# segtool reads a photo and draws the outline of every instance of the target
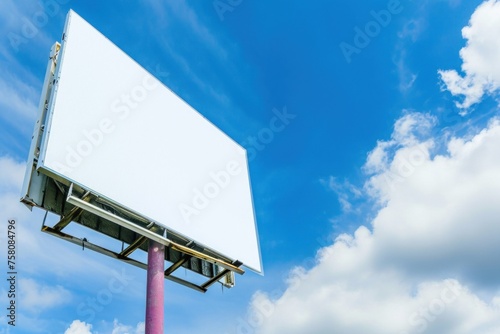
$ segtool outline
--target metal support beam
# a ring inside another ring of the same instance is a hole
[[[136,240],[120,253],[120,255],[124,256],[128,256],[138,248],[145,242],[147,241],[147,238],[144,236],[140,236],[140,237],[136,239]]]
[[[77,219],[77,218],[83,211],[83,209],[75,206],[75,207],[70,210],[67,215],[63,216],[61,220],[57,223],[52,227],[56,230],[60,231],[66,227],[71,221]],[[82,198],[83,201],[89,202],[91,199],[90,192],[86,192]]]
[[[231,271],[227,269],[226,269],[221,272],[207,281],[203,284],[200,286],[204,289],[206,289],[219,280]],[[237,261],[235,261],[234,265],[239,266],[243,265],[242,264],[241,262]]]
[[[66,227],[71,221],[77,219],[77,218],[84,210],[78,207],[74,207],[66,216],[62,217],[62,218],[59,222],[55,224],[53,228],[56,230],[60,231]]]
[[[203,284],[200,286],[205,289],[206,289],[226,275],[226,274],[230,272],[229,270],[225,269],[223,271],[207,281]]]
[[[183,255],[183,257],[177,261],[172,265],[164,271],[165,276],[169,276],[176,270],[186,262],[193,257],[188,255]]]

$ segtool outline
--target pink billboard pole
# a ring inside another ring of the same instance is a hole
[[[148,259],[147,276],[146,314],[145,325],[145,334],[164,334],[164,245],[149,239]]]

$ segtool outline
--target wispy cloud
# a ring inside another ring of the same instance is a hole
[[[19,281],[20,303],[22,304],[23,309],[32,312],[40,313],[57,306],[63,305],[71,302],[72,295],[70,291],[59,285],[52,286],[37,282],[33,279],[27,278],[21,278]]]
[[[19,126],[24,123],[29,122],[33,125],[37,112],[38,103],[40,92],[32,86],[21,80],[21,78],[13,76],[7,73],[0,79],[0,107],[2,110],[2,114],[3,121],[15,123],[12,126]]]
[[[341,207],[343,213],[350,213],[357,210],[353,207],[352,201],[358,199],[362,196],[361,190],[347,180],[341,181],[331,175],[328,180],[321,180],[321,184],[322,183],[337,194],[338,200]]]
[[[399,39],[396,45],[396,49],[394,53],[393,59],[399,79],[399,90],[403,93],[408,92],[413,86],[418,77],[418,74],[413,72],[408,63],[408,49],[410,45],[416,42],[425,28],[425,21],[423,17],[408,20],[400,30],[398,34]]]
[[[412,42],[416,42],[423,31],[424,31],[425,27],[425,21],[423,17],[420,18],[408,20],[403,27],[398,33],[398,37],[401,39],[408,39]]]
[[[0,44],[0,54],[6,59],[10,61],[15,60],[17,54],[25,52],[34,46],[49,45],[53,42],[46,30],[48,23],[55,17],[59,18],[65,14],[61,12],[62,5],[55,1],[51,3],[47,2],[34,2],[27,0],[14,1],[10,0],[1,1],[0,8],[0,30],[5,33],[5,37],[8,42]]]
[[[170,54],[174,61],[177,62],[178,66],[184,70],[194,84],[199,87],[201,91],[205,92],[211,96],[223,106],[229,106],[230,100],[227,95],[221,92],[216,90],[212,84],[207,83],[207,80],[200,77],[186,58],[174,50],[170,45],[171,43],[168,39],[168,37],[162,37],[164,43],[161,44],[161,48],[163,48],[167,54]]]
[[[211,55],[214,71],[226,70],[231,67],[227,48],[221,45],[220,38],[215,36],[188,3],[183,1],[159,3],[155,1],[147,1],[148,5],[153,9],[158,26],[165,26],[169,20],[175,20],[181,22],[186,27],[185,31],[182,35],[184,40],[188,35],[197,43],[197,47],[204,49],[204,51]],[[178,48],[173,49],[172,45],[177,45],[177,34],[158,34],[158,39],[160,43],[159,47],[168,55],[173,59],[188,77],[193,82],[198,86],[201,91],[213,97],[221,106],[226,107],[230,106],[231,102],[227,95],[217,88],[218,82],[214,79],[215,73],[209,74],[210,80],[200,74],[201,70],[196,68],[198,63],[187,59],[185,55],[181,54]],[[192,56],[192,50],[188,53]]]
[[[219,125],[223,125],[225,130],[230,133],[237,133],[235,124],[245,124],[256,129],[262,127],[249,115],[242,111],[250,105],[236,105],[234,96],[248,95],[248,89],[252,89],[250,81],[244,79],[250,74],[245,72],[248,66],[241,63],[243,55],[235,42],[223,31],[219,28],[210,26],[213,22],[199,14],[191,4],[185,1],[159,3],[155,1],[148,1],[147,5],[151,8],[151,17],[154,22],[155,32],[160,27],[167,32],[174,21],[178,27],[182,27],[181,31],[177,30],[170,33],[155,33],[160,53],[171,59],[173,64],[164,66],[181,70],[177,78],[173,74],[168,83],[175,89],[179,82],[187,80],[192,81],[203,95],[204,101],[208,97],[211,103],[204,103],[207,107],[203,112],[214,110],[211,119]],[[184,89],[182,95],[192,105],[198,102],[195,98]],[[203,60],[198,59],[197,53],[202,53],[206,55]],[[190,40],[186,47],[186,40]],[[204,65],[210,63],[209,67]],[[222,108],[223,112],[219,112]]]
[[[203,24],[195,11],[191,8],[185,0],[170,2],[165,2],[165,5],[169,7],[172,12],[180,19],[184,21],[199,38],[199,40],[203,41],[208,48],[223,62],[227,61],[228,55],[225,48],[220,43],[220,39],[213,34],[204,23]]]

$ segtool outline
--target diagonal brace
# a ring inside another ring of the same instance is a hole
[[[61,220],[55,225],[54,225],[53,229],[60,231],[66,227],[72,220],[76,219],[82,214],[84,210],[82,208],[75,206],[69,211],[67,215],[63,216]],[[83,201],[88,202],[91,200],[90,192],[88,191],[87,191],[82,198]]]

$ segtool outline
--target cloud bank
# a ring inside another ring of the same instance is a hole
[[[500,333],[500,261],[496,255],[500,252],[500,207],[498,200],[500,189],[500,119],[492,118],[484,129],[449,138],[447,134],[435,134],[436,118],[428,114],[406,111],[396,123],[390,139],[380,141],[368,155],[363,170],[367,176],[364,186],[365,196],[373,201],[375,211],[369,228],[361,226],[352,234],[341,234],[333,244],[318,251],[315,266],[309,270],[299,267],[292,269],[285,293],[277,295],[258,291],[253,297],[247,316],[239,321],[236,333],[344,333],[394,333],[398,334],[419,333]],[[456,104],[464,110],[479,102],[487,94],[495,97],[500,87],[500,41],[496,36],[500,28],[500,1],[489,0],[479,6],[462,32],[468,43],[461,51],[463,77],[453,70],[439,72],[445,88],[455,96],[462,96],[464,100]],[[331,188],[336,191],[337,182]]]
[[[309,271],[297,267],[291,274],[287,290],[282,296],[269,296],[261,292],[254,296],[247,323],[240,325],[239,332],[276,333],[394,333],[495,333],[500,331],[500,296],[494,292],[500,277],[499,262],[493,254],[500,252],[497,237],[500,233],[498,197],[500,190],[500,121],[493,119],[488,127],[470,139],[454,138],[448,141],[446,153],[432,156],[429,150],[434,142],[430,139],[423,141],[416,139],[415,131],[433,123],[432,118],[423,114],[414,113],[405,115],[396,124],[392,139],[378,144],[368,157],[366,168],[374,172],[364,186],[376,200],[383,204],[372,222],[372,230],[362,226],[352,235],[346,234],[339,236],[333,244],[320,250],[317,256],[317,265]],[[405,174],[401,173],[401,161],[406,161]],[[396,142],[401,145],[393,152],[389,152]],[[374,159],[374,155],[386,157]]]

